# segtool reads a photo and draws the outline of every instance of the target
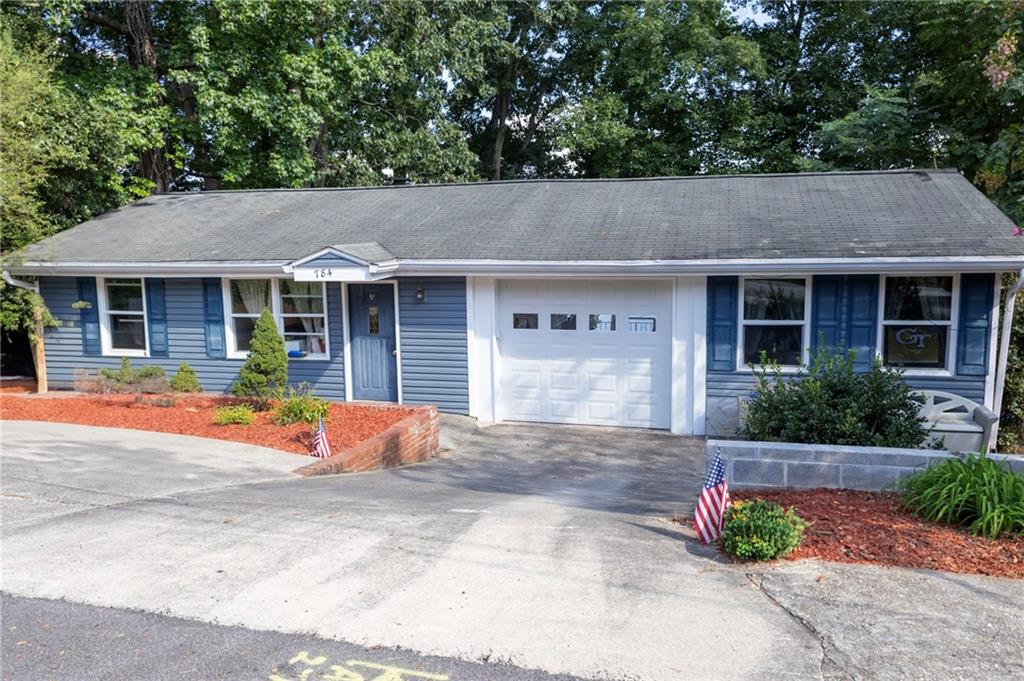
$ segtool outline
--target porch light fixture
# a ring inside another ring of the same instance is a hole
[[[417,287],[415,294],[415,298],[418,303],[424,302],[426,298],[426,292],[422,285]]]

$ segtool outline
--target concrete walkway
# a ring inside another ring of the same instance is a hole
[[[805,564],[785,565],[761,576],[715,560],[712,552],[686,540],[668,515],[691,512],[703,469],[703,442],[649,431],[506,424],[479,430],[443,459],[391,471],[304,479],[291,477],[285,464],[298,457],[254,450],[249,459],[222,457],[221,464],[209,462],[211,442],[191,440],[183,447],[145,433],[148,456],[139,456],[121,431],[55,432],[50,424],[4,423],[5,508],[26,509],[55,491],[80,505],[70,514],[14,510],[17,520],[3,525],[3,589],[13,594],[148,611],[258,630],[304,633],[366,645],[396,646],[440,656],[508,662],[522,667],[589,678],[684,679],[871,677],[873,646],[849,632],[850,623],[890,616],[890,602],[878,602],[842,581],[831,602],[853,599],[861,609],[859,619],[837,617],[800,597],[821,583]],[[1020,583],[964,579],[975,591],[957,591],[958,603],[935,603],[933,585],[946,577],[929,574],[906,581],[905,606],[915,612],[958,612],[966,630],[1011,616],[1019,602],[985,609],[974,603],[1015,592]],[[920,646],[913,656],[942,658],[945,642],[923,619],[903,618],[906,632],[887,632]],[[987,637],[978,651],[1005,668],[1019,657],[1003,645],[1013,637]],[[233,479],[215,471],[194,481],[196,461],[235,470]],[[879,585],[909,572],[867,569]],[[19,481],[18,498],[8,499],[7,476]],[[958,660],[931,677],[955,677]],[[139,486],[118,482],[126,476]]]

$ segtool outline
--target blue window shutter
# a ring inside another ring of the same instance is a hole
[[[164,279],[146,279],[147,315],[150,357],[168,357],[168,331],[166,310]]]
[[[92,277],[79,277],[77,280],[79,301],[90,304],[80,309],[80,322],[82,334],[82,347],[84,355],[101,355],[101,348],[98,299],[96,279]]]
[[[854,367],[855,371],[869,371],[874,363],[876,351],[879,280],[878,275],[850,275],[847,279],[847,303],[846,335],[845,346],[855,352]]]
[[[814,276],[812,290],[812,311],[811,344],[812,351],[816,351],[820,343],[824,343],[825,347],[838,348],[843,346],[844,339],[841,332],[842,328],[843,296],[845,281],[845,277],[840,275]]]
[[[226,348],[224,324],[223,299],[220,279],[214,278],[203,278],[202,283],[203,287],[205,336],[207,356],[213,358],[226,358]]]
[[[734,371],[736,367],[737,339],[738,277],[720,276],[708,278],[708,330],[707,335],[708,369],[712,371]]]
[[[987,374],[988,352],[990,339],[991,317],[994,289],[994,274],[965,274],[961,276],[959,330],[957,346],[957,374],[981,376]]]

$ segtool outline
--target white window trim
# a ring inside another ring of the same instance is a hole
[[[903,373],[908,376],[937,377],[951,377],[955,375],[956,350],[958,342],[958,327],[961,277],[959,273],[921,273],[914,272],[905,274],[899,273],[881,274],[879,283],[876,340],[876,356],[885,366],[884,347],[884,326],[897,324],[948,325],[949,330],[947,341],[945,368],[902,368]],[[886,282],[888,278],[901,278],[903,277],[952,277],[952,288],[950,318],[949,322],[938,322],[931,320],[885,320],[885,302]]]
[[[271,312],[274,317],[279,333],[284,335],[284,318],[281,311],[280,284],[281,278],[241,276],[221,278],[226,348],[226,358],[231,359],[247,359],[249,352],[237,350],[237,345],[233,322],[233,318],[237,316],[252,316],[233,313],[232,309],[230,281],[235,280],[264,280],[269,279],[271,283]],[[319,282],[321,286],[324,324],[324,338],[325,350],[324,354],[310,355],[303,357],[288,357],[288,361],[329,361],[331,357],[330,334],[330,314],[327,302],[327,290],[325,282]]]
[[[744,350],[744,331],[746,325],[757,326],[789,326],[798,324],[802,326],[801,358],[805,364],[810,362],[811,329],[810,312],[813,295],[812,286],[814,277],[807,275],[777,275],[775,276],[754,276],[738,278],[737,341],[736,355],[738,372],[751,373],[755,370],[764,369],[763,365],[745,363]],[[745,284],[748,280],[775,280],[778,279],[792,279],[805,281],[803,320],[744,320]],[[797,373],[801,368],[797,365],[780,365],[779,368],[782,373]]]
[[[125,277],[110,277],[110,279],[138,279],[141,285],[142,301],[143,308],[141,314],[144,326],[145,350],[133,349],[117,349],[112,347],[112,335],[109,318],[110,314],[138,314],[138,311],[123,311],[111,310],[108,303],[106,285],[107,277],[96,277],[99,323],[100,321],[101,350],[103,356],[130,357],[150,357],[150,340],[145,277],[123,276]]]

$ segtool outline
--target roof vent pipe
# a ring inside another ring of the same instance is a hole
[[[993,410],[997,416],[1001,418],[1006,371],[1007,367],[1010,338],[1012,331],[1015,302],[1015,298],[1024,286],[1024,268],[1018,273],[1018,279],[1008,291],[1006,296],[996,375]],[[996,447],[1000,422],[998,419],[994,426],[992,436],[990,440],[990,448]]]

